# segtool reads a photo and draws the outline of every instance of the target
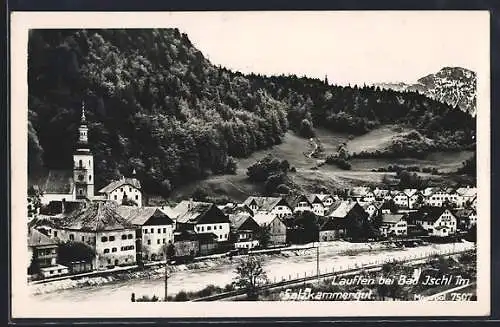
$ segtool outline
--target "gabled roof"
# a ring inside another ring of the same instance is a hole
[[[328,217],[318,217],[319,221],[319,230],[322,231],[337,230],[346,228],[345,220],[332,218]]]
[[[317,203],[324,205],[323,200],[316,194],[310,194],[312,195],[308,195],[307,198],[308,202],[312,204]]]
[[[277,218],[279,219],[276,214],[258,213],[256,213],[253,218],[257,223],[260,226],[266,225],[270,223],[275,219]]]
[[[139,207],[121,205],[117,207],[117,213],[123,217],[130,223],[137,226],[150,225],[168,225],[173,224],[173,221],[170,217],[157,207]]]
[[[196,206],[203,204],[207,205],[211,205],[211,203],[207,202],[196,201],[190,200],[182,200],[182,201],[178,203],[175,207],[171,208],[172,217],[175,219],[177,217],[186,213],[191,207]]]
[[[307,202],[308,205],[311,206],[311,202],[309,200],[307,196],[300,194],[302,195],[293,195],[286,198],[286,202],[293,208],[294,208],[301,202]]]
[[[134,187],[138,189],[141,189],[141,185],[139,181],[135,178],[121,178],[121,179],[114,181],[113,181],[103,188],[99,190],[99,193],[106,193],[106,194],[110,193],[116,189],[125,185],[129,185]]]
[[[43,185],[42,189],[45,194],[69,194],[67,195],[73,194],[74,189],[73,170],[50,170],[46,179]]]
[[[65,219],[61,227],[64,229],[76,230],[94,232],[128,229],[136,228],[130,223],[123,217],[117,213],[117,205],[112,202],[91,202],[87,207],[73,212]]]
[[[418,190],[416,189],[404,189],[403,192],[406,196],[411,197],[418,193]]]
[[[285,205],[290,206],[283,198],[279,197],[259,197],[249,196],[244,202],[244,204],[248,206],[249,208],[252,203],[255,203],[259,209],[259,210],[264,211],[270,211],[276,207],[278,205]]]
[[[356,197],[362,197],[366,195],[370,192],[370,188],[365,186],[360,186],[352,188],[351,196]]]
[[[465,217],[467,218],[471,216],[476,214],[476,210],[474,209],[459,209],[455,210],[452,210],[453,214],[458,218]]]
[[[231,228],[237,230],[241,228],[246,222],[248,227],[249,223],[250,224],[256,225],[258,223],[250,216],[246,215],[234,214],[230,214],[229,216],[230,224]]]
[[[337,218],[345,218],[352,209],[356,206],[357,202],[355,201],[338,201],[334,203],[333,203],[328,212],[326,216]]]
[[[57,242],[46,235],[33,228],[29,228],[28,233],[28,246],[32,247],[56,245],[58,243]]]
[[[444,207],[422,207],[416,212],[414,212],[410,213],[411,217],[418,221],[425,221],[434,223],[437,219],[438,220],[441,215],[448,209]]]
[[[382,217],[382,223],[389,224],[396,224],[400,221],[405,217],[405,214],[384,214]]]
[[[187,209],[187,210],[181,213],[175,218],[178,223],[195,224],[223,223],[228,223],[229,219],[215,204],[202,202],[192,202],[190,206]]]
[[[376,197],[383,197],[389,194],[390,192],[389,190],[385,189],[378,189],[378,188],[373,191],[373,192]]]
[[[462,196],[468,197],[472,197],[476,195],[477,193],[477,189],[474,187],[464,187],[456,189],[456,193],[457,193]]]

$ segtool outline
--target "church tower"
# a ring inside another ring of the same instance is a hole
[[[87,198],[92,199],[94,196],[94,190],[93,157],[88,144],[88,128],[86,120],[84,104],[82,104],[82,111],[81,120],[79,128],[79,137],[74,155],[73,154],[74,168],[74,172],[73,176],[75,185],[75,199],[81,199]]]

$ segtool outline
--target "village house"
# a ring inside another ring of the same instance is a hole
[[[408,227],[405,214],[384,214],[382,217],[382,223],[380,229],[381,235],[386,237],[391,236],[406,236],[407,234]]]
[[[367,212],[369,218],[372,218],[377,216],[381,214],[382,212],[382,208],[383,202],[375,201],[374,202],[368,203],[363,203],[362,205],[363,209]]]
[[[432,236],[449,236],[455,234],[457,230],[457,219],[450,210],[444,207],[434,207],[430,206],[428,207],[422,207],[417,211],[409,214],[409,220],[414,223],[420,225]]]
[[[320,194],[314,194],[315,198],[316,197],[321,201],[322,201],[324,207],[327,208],[331,206],[335,201],[339,200],[338,194],[333,196],[329,194],[322,193]]]
[[[313,207],[309,200],[307,196],[303,194],[295,196],[291,196],[286,199],[286,201],[292,209],[293,213],[297,213],[307,211],[313,211]]]
[[[470,206],[475,200],[477,194],[477,190],[476,187],[472,187],[468,186],[467,187],[463,187],[459,188],[456,190],[458,206],[459,208],[464,207]]]
[[[172,219],[157,207],[139,207],[122,205],[117,207],[117,213],[136,228],[135,239],[136,237],[136,246],[137,262],[152,260],[162,260],[165,258],[166,246],[170,243],[174,241],[173,234],[174,228]]]
[[[452,212],[455,216],[457,220],[457,229],[464,231],[469,229],[477,223],[477,214],[475,209],[474,208],[468,209],[463,208],[465,209],[457,209],[452,211]]]
[[[311,203],[313,213],[317,215],[318,216],[324,216],[324,214],[327,209],[323,202],[317,195],[313,194],[314,195],[309,195],[308,198],[309,203]]]
[[[409,199],[407,194],[401,191],[400,191],[392,197],[393,200],[396,205],[400,208],[408,208],[409,203]]]
[[[342,220],[338,219],[333,219],[329,217],[320,217],[319,224],[319,241],[327,242],[328,241],[333,241],[338,240],[344,238],[347,234],[347,226]]]
[[[216,239],[216,243],[226,243],[229,241],[230,227],[230,222],[228,216],[221,211],[215,204],[206,202],[200,202],[189,200],[183,200],[172,210],[177,214],[174,218],[178,230],[187,229],[193,230],[198,234],[214,234]]]
[[[104,269],[111,266],[122,265],[133,265],[136,261],[136,228],[117,212],[117,205],[113,202],[94,201],[96,202],[90,202],[85,206],[73,212],[63,219],[59,219],[60,225],[57,229],[57,237],[62,241],[80,242],[86,244],[95,250],[95,255],[93,266],[99,269]]]
[[[451,195],[446,189],[438,188],[434,190],[434,191],[431,195],[427,197],[426,202],[428,206],[438,207],[442,207],[445,203],[450,202],[451,204],[450,197]]]
[[[251,249],[255,247],[259,246],[259,242],[258,237],[261,231],[259,224],[250,216],[246,215],[234,214],[230,214],[229,218],[231,225],[231,238],[236,249]]]
[[[368,219],[368,214],[361,206],[358,202],[354,201],[338,201],[332,205],[326,215],[328,217],[331,219],[336,220],[333,224],[336,226],[341,226],[341,228],[345,230],[348,235],[352,235],[356,228],[364,224]]]
[[[377,202],[378,201],[382,201],[386,200],[386,198],[388,195],[390,199],[390,191],[386,189],[381,189],[377,187],[373,190],[373,194]]]
[[[405,206],[409,209],[414,209],[420,206],[424,203],[424,198],[422,194],[416,189],[404,189],[403,192],[407,197],[408,204]]]
[[[135,178],[126,178],[122,176],[120,180],[113,181],[103,188],[99,190],[99,193],[104,195],[104,199],[107,200],[113,201],[119,204],[125,204],[124,202],[129,201],[140,208],[142,205],[142,198],[141,185],[139,181]]]
[[[176,230],[173,235],[174,237],[175,261],[189,261],[200,254],[200,244],[198,234],[192,230]]]
[[[57,256],[58,246],[57,241],[42,233],[36,229],[29,227],[27,241],[28,249],[28,274],[39,274],[45,278],[68,274],[69,271],[67,267],[57,263]]]
[[[258,197],[250,196],[244,201],[244,205],[251,209],[254,213],[259,213],[257,212],[275,214],[279,218],[284,218],[292,216],[293,212],[291,206],[283,198],[279,197]]]
[[[269,246],[278,246],[286,244],[287,231],[287,227],[280,217],[274,213],[269,213],[257,212],[253,218],[261,228],[262,232],[265,232],[269,233]]]

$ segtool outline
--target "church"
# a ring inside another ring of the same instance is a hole
[[[43,205],[48,204],[53,201],[111,200],[120,204],[124,201],[128,201],[133,203],[138,206],[142,206],[142,199],[141,184],[135,177],[131,178],[127,178],[123,177],[117,181],[113,181],[103,188],[99,190],[99,194],[95,195],[94,184],[94,164],[93,155],[90,148],[88,140],[88,127],[85,115],[85,109],[82,105],[82,112],[80,121],[78,142],[73,155],[73,166],[72,170],[50,170],[46,180],[41,187],[42,193],[41,201]]]

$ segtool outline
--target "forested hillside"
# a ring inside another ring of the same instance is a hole
[[[248,76],[212,65],[191,43],[187,36],[176,29],[146,30],[31,30],[28,52],[29,114],[29,172],[32,177],[41,172],[41,167],[66,169],[71,167],[71,157],[76,139],[82,101],[86,108],[90,131],[89,138],[95,158],[96,186],[100,186],[121,174],[129,174],[134,167],[147,192],[168,194],[171,188],[213,174],[233,172],[235,168],[235,157],[245,157],[253,152],[279,143],[289,127],[307,137],[314,133],[314,127],[326,127],[332,130],[361,134],[376,126],[390,122],[412,125],[428,137],[469,147],[475,131],[475,119],[461,111],[414,93],[383,91],[369,87],[347,87],[333,86],[324,81],[293,76],[266,77],[255,75]]]

